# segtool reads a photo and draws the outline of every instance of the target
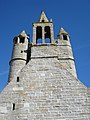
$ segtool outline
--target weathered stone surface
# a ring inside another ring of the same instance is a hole
[[[58,44],[52,44],[52,42],[49,44],[45,44],[37,45],[36,42],[36,30],[34,27],[34,33],[33,42],[36,44],[32,44],[29,50],[28,46],[27,37],[25,33],[23,32],[26,37],[24,43],[18,43],[14,45],[12,57],[10,65],[10,72],[9,81],[10,81],[6,87],[2,92],[0,95],[0,120],[90,120],[90,89],[89,89],[85,86],[78,80],[75,68],[74,59],[72,52],[72,48],[71,47],[69,38],[68,33],[64,31],[64,30],[59,33],[58,38]],[[65,36],[66,40],[63,39],[63,34],[65,34],[68,36]],[[28,58],[28,53],[30,58],[28,62],[26,62]],[[42,24],[41,21],[39,25]],[[52,35],[53,37],[53,32]],[[34,40],[35,37],[35,42]]]
[[[89,93],[87,94],[88,91],[86,87],[64,67],[62,67],[62,63],[56,58],[40,58],[36,56],[38,58],[34,58],[35,50],[33,46],[32,51],[32,58],[30,62],[22,69],[19,75],[19,79],[20,79],[19,83],[11,81],[1,94],[0,105],[2,107],[6,107],[7,113],[2,113],[6,115],[3,117],[1,112],[0,111],[0,116],[6,120],[16,120],[26,120],[24,119],[31,120],[48,120],[58,120],[56,119],[65,120],[89,120],[90,118],[90,108]],[[14,111],[12,107],[13,103],[15,103],[15,109]]]

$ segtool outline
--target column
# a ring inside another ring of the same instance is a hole
[[[51,42],[53,45],[54,41],[54,34],[53,27],[53,23],[50,27],[51,37]]]
[[[17,41],[17,43],[20,43],[20,38],[18,36]]]
[[[45,44],[45,35],[44,26],[42,26],[42,44]]]
[[[33,44],[36,44],[36,28],[37,27],[33,26]]]
[[[70,41],[70,38],[68,34],[67,36],[67,40]]]

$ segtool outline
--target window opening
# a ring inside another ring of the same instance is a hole
[[[21,52],[22,53],[23,53],[22,49]]]
[[[45,41],[45,43],[51,43],[51,42],[50,38],[46,38]]]
[[[15,110],[15,103],[13,103],[13,110]]]
[[[24,43],[25,38],[23,37],[20,38],[20,43]]]
[[[67,37],[67,35],[63,35],[63,40],[68,40]]]
[[[36,43],[42,43],[42,27],[40,26],[39,25],[36,29]]]
[[[17,82],[19,82],[19,77],[17,77]]]
[[[40,37],[37,41],[37,43],[42,43],[42,39]]]
[[[50,28],[51,27],[47,26],[45,28],[45,43],[51,43],[51,39]]]
[[[44,22],[44,20],[41,21]]]

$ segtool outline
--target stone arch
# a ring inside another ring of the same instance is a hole
[[[67,40],[68,42],[68,36],[65,34],[63,34],[63,40]]]
[[[36,29],[36,43],[42,43],[42,27],[41,26],[37,26]]]
[[[45,32],[45,43],[51,43],[51,38],[50,27],[49,26],[45,26],[44,30]]]

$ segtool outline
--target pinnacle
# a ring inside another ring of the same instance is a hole
[[[39,22],[49,22],[45,14],[44,10],[42,10],[41,17],[40,15]]]
[[[24,29],[20,34],[20,35],[24,37],[28,35],[26,33]]]
[[[59,32],[59,34],[68,34],[64,29],[62,26]]]
[[[24,33],[25,35],[25,30],[24,30],[20,33]]]

